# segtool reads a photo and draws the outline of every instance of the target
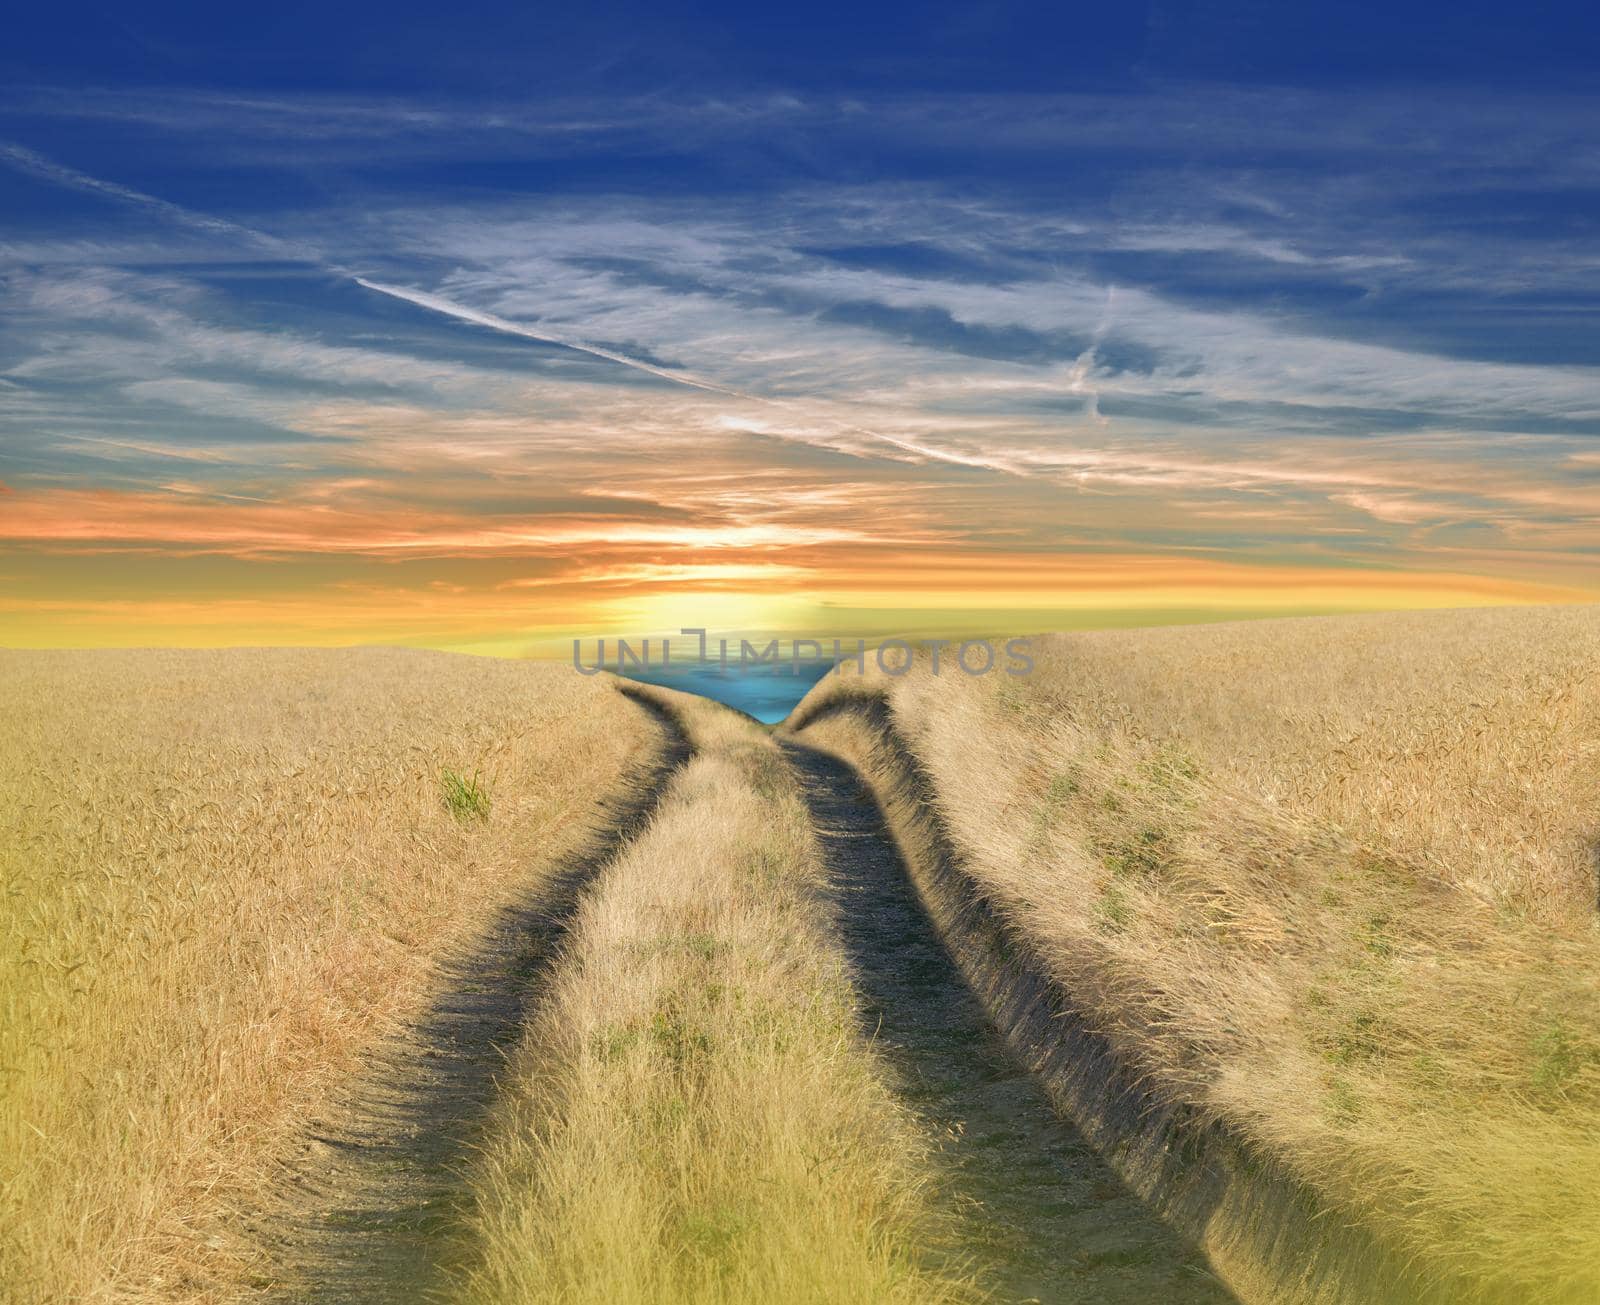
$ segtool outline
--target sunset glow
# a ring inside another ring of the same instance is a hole
[[[1084,89],[1010,95],[907,87],[895,93],[504,99],[129,87],[69,97],[37,86],[0,105],[4,221],[0,382],[0,641],[21,645],[395,642],[544,655],[572,638],[701,624],[815,633],[1078,625],[1382,607],[1593,601],[1600,597],[1600,356],[1571,306],[1600,273],[1567,236],[1566,194],[1594,165],[1561,149],[1572,106],[1475,99],[1469,134],[1448,89],[1428,112],[1381,90],[1144,87],[1120,99]],[[1544,220],[1505,235],[1530,202]]]

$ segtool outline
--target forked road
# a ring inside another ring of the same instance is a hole
[[[933,1139],[956,1218],[958,1246],[1001,1300],[1121,1305],[1223,1305],[1234,1300],[1179,1238],[1132,1195],[1081,1136],[1055,1113],[1039,1083],[1016,1061],[969,988],[925,913],[871,791],[848,764],[790,739],[782,744],[799,777],[824,854],[841,933],[863,1001],[869,1033],[889,1061],[901,1094]]]

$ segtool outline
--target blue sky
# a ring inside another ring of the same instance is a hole
[[[0,562],[19,639],[50,642],[262,638],[262,632],[477,645],[613,627],[694,605],[799,626],[847,608],[894,629],[894,610],[970,607],[1007,575],[993,603],[1046,620],[1082,606],[1217,604],[1219,595],[1349,590],[1350,603],[1558,597],[1591,593],[1600,543],[1600,265],[1600,23],[1578,7],[1258,4],[1124,6],[585,7],[60,7],[23,14],[0,60]]]

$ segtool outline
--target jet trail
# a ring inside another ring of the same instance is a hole
[[[63,187],[102,196],[157,212],[177,224],[219,235],[240,238],[282,256],[286,255],[322,264],[320,260],[277,238],[233,222],[192,211],[182,206],[116,183],[99,179],[57,162],[17,144],[0,142],[0,160],[27,174]]]
[[[681,372],[657,366],[618,352],[551,333],[539,331],[496,315],[483,312],[427,292],[379,283],[357,275],[347,274],[363,288],[402,300],[427,309],[494,330],[572,349],[690,387],[734,398],[756,402],[774,402]]]
[[[803,401],[774,398],[742,391],[680,371],[660,367],[615,351],[532,328],[493,314],[486,313],[427,292],[375,282],[352,274],[350,278],[363,287],[466,322],[525,338],[566,347],[676,383],[753,404],[786,410],[804,407]],[[921,459],[1017,474],[1016,468],[998,462],[938,450],[832,418],[824,418],[839,431],[863,436]]]

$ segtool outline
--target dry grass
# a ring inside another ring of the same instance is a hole
[[[0,865],[6,894],[0,917],[0,1278],[15,1301],[231,1296],[245,1287],[252,1256],[229,1213],[256,1205],[297,1123],[388,1027],[423,1001],[435,960],[541,869],[543,850],[591,806],[637,748],[656,745],[655,729],[606,685],[551,667],[413,652],[0,653]],[[452,809],[443,771],[477,786]]]
[[[1029,686],[1031,711],[1110,726],[1127,738],[1173,741],[1256,796],[1381,845],[1407,863],[1515,911],[1588,922],[1594,914],[1600,866],[1600,609],[1582,607],[1356,616],[1195,627],[1176,637],[1128,631],[1052,638]]]
[[[1143,1083],[1222,1122],[1435,1276],[1476,1283],[1501,1300],[1588,1301],[1600,1298],[1600,975],[1592,858],[1600,835],[1600,613],[1591,608],[1327,619],[1053,637],[1031,678],[911,675],[882,682],[897,726],[934,781],[941,816],[969,868],[1009,921],[1038,944],[1058,979]],[[813,701],[862,693],[861,684],[823,685]]]
[[[675,782],[652,824],[610,868],[580,909],[563,962],[518,1054],[475,1185],[483,1260],[464,1290],[470,1300],[490,1302],[836,1302],[951,1301],[968,1297],[965,1285],[919,1265],[916,1251],[933,1239],[922,1187],[926,1161],[858,1029],[859,1012],[817,888],[822,871],[803,803],[775,746],[759,729],[721,709],[671,695],[687,717],[699,753]]]

